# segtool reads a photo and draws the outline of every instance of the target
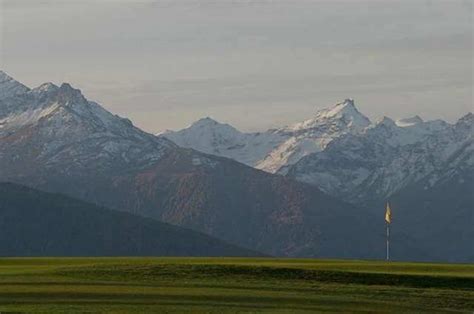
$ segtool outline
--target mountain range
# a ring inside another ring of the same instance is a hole
[[[387,198],[393,201],[395,222],[398,215],[397,206],[403,206],[404,222],[393,229],[397,259],[466,261],[473,257],[467,253],[472,247],[470,239],[473,222],[472,198],[460,192],[472,189],[472,114],[468,114],[455,124],[438,121],[423,122],[418,117],[397,121],[386,118],[374,123],[358,111],[351,99],[317,112],[311,119],[291,126],[260,133],[243,133],[228,125],[206,118],[181,131],[151,135],[134,126],[131,121],[112,114],[93,101],[87,100],[81,92],[66,83],[59,86],[49,83],[31,89],[0,71],[0,181],[17,183],[45,191],[65,194],[101,206],[195,230],[241,247],[271,255],[287,256],[362,258],[384,258],[383,204]],[[460,199],[451,208],[437,199],[441,189]],[[444,245],[435,252],[430,248],[439,238]],[[420,198],[413,197],[411,191],[423,191]],[[446,227],[461,221],[458,229]],[[452,241],[458,241],[455,249],[449,247]],[[426,225],[413,225],[413,220]]]
[[[257,133],[244,133],[227,124],[220,123],[210,118],[204,118],[194,123],[189,127],[179,131],[167,131],[157,135],[171,140],[181,146],[195,149],[207,153],[227,157],[256,168],[272,173],[285,174],[289,168],[303,157],[309,154],[322,151],[333,140],[347,134],[357,134],[363,131],[370,123],[369,119],[361,114],[356,108],[352,99],[347,99],[343,102],[337,104],[332,108],[318,111],[313,118],[292,125]]]
[[[389,199],[393,194],[431,174],[431,186],[438,180],[432,174],[447,169],[463,169],[473,171],[474,119],[472,113],[467,114],[454,124],[439,120],[425,122],[419,116],[395,121],[385,117],[373,123],[356,108],[353,99],[347,99],[329,108],[317,111],[313,118],[293,125],[258,133],[243,133],[229,125],[220,123],[209,118],[201,119],[187,128],[176,132],[168,131],[157,136],[169,139],[183,147],[187,147],[211,154],[227,157],[271,173],[277,173],[316,186],[326,193],[354,204],[370,205],[374,202]]]
[[[98,104],[86,99],[80,91],[67,84],[57,86],[49,82],[31,90],[2,72],[2,82],[7,82],[6,94],[0,95],[0,181],[17,183],[49,192],[61,193],[105,207],[124,211],[202,232],[239,246],[267,254],[285,256],[378,257],[372,247],[380,245],[371,215],[362,218],[358,209],[321,192],[318,188],[277,175],[267,173],[226,158],[206,154],[190,149],[180,147],[167,139],[149,134],[137,128],[128,120],[109,113]],[[336,220],[343,232],[332,227]],[[351,240],[349,234],[355,235]]]

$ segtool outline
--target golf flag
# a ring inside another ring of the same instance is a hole
[[[386,208],[385,219],[388,224],[392,223],[391,222],[392,215],[391,214],[391,209],[389,203],[387,202]]]

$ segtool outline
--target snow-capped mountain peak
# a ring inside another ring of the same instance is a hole
[[[63,164],[65,169],[80,159],[80,167],[88,167],[86,160],[99,164],[105,169],[111,165],[115,165],[119,169],[124,165],[132,165],[138,167],[151,164],[164,156],[165,152],[175,150],[176,146],[168,140],[156,137],[137,128],[127,119],[122,118],[107,111],[97,103],[87,100],[80,90],[73,88],[69,83],[63,83],[59,87],[51,83],[46,83],[32,90],[4,99],[0,99],[0,139],[11,139],[5,142],[11,147],[6,158],[13,160],[14,156],[25,154],[31,157],[31,163],[42,163],[44,169],[55,164]],[[24,147],[20,145],[25,138],[29,139],[30,146]],[[23,149],[30,151],[35,153],[25,153]]]
[[[471,113],[469,113],[460,118],[454,126],[454,127],[461,135],[462,133],[464,137],[466,137],[470,139],[474,139],[474,115]]]
[[[158,136],[167,138],[180,146],[188,148],[192,148],[202,152],[226,157],[234,159],[251,166],[263,158],[273,147],[273,137],[278,137],[278,135],[255,133],[243,133],[228,124],[221,123],[211,118],[207,117],[193,123],[188,127],[179,131],[169,131],[161,133]]]
[[[32,90],[32,91],[36,93],[51,92],[57,91],[59,88],[58,86],[50,82],[49,82],[42,84]]]
[[[395,147],[412,144],[419,142],[425,137],[444,131],[451,126],[447,123],[441,120],[427,121],[425,122],[418,116],[410,118],[396,121],[388,117],[384,117],[376,121],[376,123],[370,126],[364,133],[368,136],[381,142]]]
[[[370,120],[366,116],[359,112],[359,111],[356,107],[353,99],[346,99],[344,102],[336,104],[335,106],[329,109],[319,111],[317,115],[318,117],[327,119],[332,118],[343,119],[347,122],[348,126],[355,128],[365,128],[370,124]]]
[[[354,100],[349,98],[340,103],[338,103],[331,108],[318,111],[317,116],[323,118],[343,117],[344,116],[349,117],[354,116],[361,115],[359,111],[357,109],[355,105]]]
[[[10,97],[28,92],[30,89],[26,86],[15,80],[7,74],[4,72],[0,70],[0,100],[5,99]]]
[[[201,144],[205,145],[204,141],[211,139],[216,143],[213,144],[219,144],[218,142],[224,143],[230,140],[240,140],[243,135],[244,134],[228,124],[221,123],[209,117],[205,117],[196,121],[186,128],[182,130],[175,132],[170,131],[165,133],[171,139],[176,141],[181,145],[186,146],[186,143],[197,142],[201,142]],[[203,150],[205,147],[202,147]]]
[[[384,116],[382,118],[378,119],[375,123],[374,127],[381,127],[396,128],[398,127],[394,120],[388,117]]]
[[[469,112],[458,120],[457,124],[461,124],[469,126],[472,128],[474,125],[474,114],[471,112]]]
[[[197,127],[210,126],[223,125],[223,124],[209,117],[204,117],[206,118],[202,118],[196,121],[191,124],[191,127]]]
[[[43,117],[51,115],[61,108],[68,108],[76,113],[84,113],[90,110],[91,105],[78,89],[74,89],[70,84],[64,83],[59,87],[51,83],[46,83],[37,87],[22,94],[18,94],[4,101],[4,103],[0,108],[0,118],[3,123],[3,131],[11,127],[16,128],[28,124],[34,123]]]
[[[370,120],[358,111],[352,99],[348,99],[329,108],[317,111],[314,117],[310,119],[276,131],[276,133],[286,136],[285,140],[266,157],[255,167],[270,172],[278,172],[282,174],[286,173],[288,167],[294,164],[305,156],[325,149],[328,144],[335,139],[347,134],[357,134],[363,132],[370,124]]]
[[[69,83],[62,83],[58,90],[58,97],[62,100],[64,100],[69,101],[73,99],[80,100],[85,100],[85,98],[82,94],[82,92],[78,89],[73,88]]]
[[[318,110],[313,118],[307,120],[300,123],[297,123],[287,128],[288,131],[296,131],[307,130],[313,128],[320,128],[321,126],[333,124],[338,121],[338,128],[348,128],[360,131],[370,125],[370,121],[367,117],[360,113],[356,107],[353,99],[346,99],[346,100],[329,108]]]

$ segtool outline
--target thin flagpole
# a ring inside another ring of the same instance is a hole
[[[386,260],[389,261],[390,259],[390,244],[389,240],[390,236],[390,226],[387,222],[386,227],[387,225],[386,230]]]

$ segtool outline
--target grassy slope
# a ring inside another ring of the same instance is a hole
[[[24,259],[0,259],[0,311],[57,312],[155,312],[162,311],[233,312],[258,310],[270,312],[326,311],[397,312],[474,312],[474,265],[407,263],[392,263],[357,261],[294,259],[199,258],[28,258]]]

